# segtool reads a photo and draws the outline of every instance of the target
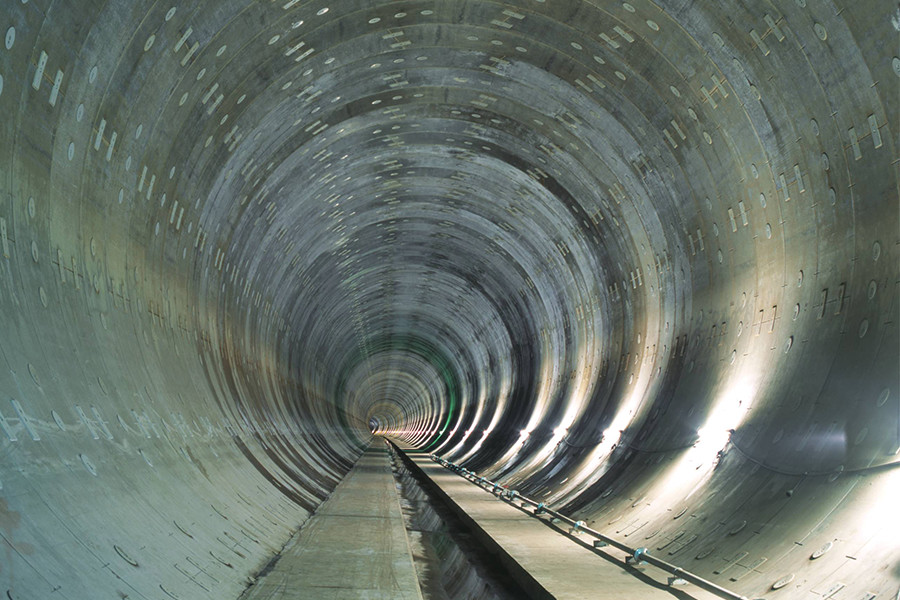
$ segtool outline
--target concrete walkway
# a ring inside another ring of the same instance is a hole
[[[242,600],[422,600],[390,464],[389,455],[382,441],[376,440],[327,500],[287,545],[272,570],[260,579],[241,596]]]
[[[667,587],[667,573],[650,566],[633,567],[624,565],[625,553],[613,549],[596,552],[591,548],[591,541],[585,537],[579,542],[550,527],[547,523],[499,499],[487,491],[432,461],[426,454],[408,452],[407,456],[438,489],[438,493],[474,531],[481,542],[493,548],[516,580],[534,598],[568,600],[721,600],[716,596],[690,585]]]

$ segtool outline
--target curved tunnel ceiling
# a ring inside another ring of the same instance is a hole
[[[847,593],[896,593],[900,584],[897,452],[900,447],[898,360],[898,12],[895,3],[767,2],[420,1],[134,2],[12,0],[2,10],[5,45],[0,51],[2,292],[0,460],[0,583],[12,598],[101,598],[123,589],[138,597],[237,597],[245,578],[335,486],[375,432],[405,440],[563,508],[613,535],[632,535],[704,576],[748,594],[763,595],[779,577],[791,579],[783,594],[817,593],[839,583]],[[170,557],[173,545],[211,574],[201,583]],[[226,520],[243,549],[236,560],[219,532]],[[841,549],[810,563],[812,551],[834,545]]]

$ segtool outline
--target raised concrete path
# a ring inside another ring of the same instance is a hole
[[[581,542],[563,534],[543,521],[499,499],[494,495],[434,462],[425,454],[408,451],[404,454],[435,486],[435,491],[444,498],[483,543],[496,552],[516,580],[534,598],[554,598],[561,600],[721,600],[716,596],[690,585],[667,587],[667,573],[650,566],[633,567],[624,563],[625,554],[615,549],[596,551],[592,548],[592,539],[582,535]]]
[[[388,451],[381,440],[376,440],[325,502],[286,546],[273,568],[243,594],[240,600],[422,600],[390,463]]]

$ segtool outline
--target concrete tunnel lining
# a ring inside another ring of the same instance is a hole
[[[900,589],[897,452],[900,448],[900,340],[898,336],[898,9],[894,3],[784,2],[430,1],[157,2],[8,0],[0,24],[0,179],[0,358],[0,589],[12,598],[234,597],[340,481],[372,438],[372,429],[476,470],[610,533],[633,538],[700,575],[754,597],[893,597]]]

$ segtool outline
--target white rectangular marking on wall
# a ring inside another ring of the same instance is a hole
[[[54,79],[54,83],[50,93],[49,102],[51,106],[55,106],[59,93],[62,82],[64,75],[62,71],[58,69]]]
[[[199,42],[195,42],[189,49],[186,54],[180,62],[181,66],[184,67],[189,61],[194,54],[199,48]]]
[[[805,192],[805,187],[803,182],[802,174],[798,163],[793,167],[795,178],[797,182],[799,190],[799,194]]]
[[[737,232],[737,226],[733,209],[729,207],[727,211],[731,226],[732,230],[732,232]]]
[[[147,172],[147,166],[144,166],[142,169],[141,175],[139,179],[138,192],[142,192]]]
[[[288,48],[285,53],[285,56],[291,56],[307,44],[303,40],[294,45]]]
[[[218,89],[219,85],[218,83],[214,83],[209,89],[201,98],[201,102],[205,105],[208,101],[214,92]]]
[[[620,49],[620,44],[611,38],[605,33],[602,33],[598,35],[602,39],[607,43],[614,49]]]
[[[616,25],[613,29],[617,33],[624,39],[629,43],[634,43],[634,38],[620,26]]]
[[[193,32],[192,27],[188,27],[187,29],[175,44],[173,49],[175,53],[178,53],[185,43],[187,39]]]
[[[309,49],[300,55],[296,58],[295,57],[295,62],[300,62],[304,59],[309,56],[314,52],[314,48],[309,48]]]
[[[751,30],[750,33],[751,38],[758,48],[763,52],[764,56],[768,56],[770,52],[768,47],[755,30]]]
[[[33,79],[32,86],[35,90],[39,90],[40,88],[47,62],[49,57],[46,52],[42,50],[39,59]]]
[[[785,176],[782,172],[779,176],[779,182],[781,186],[782,195],[785,202],[790,201],[790,194],[786,180]]]
[[[94,147],[95,151],[99,149],[103,138],[102,137],[106,127],[107,122],[105,119],[101,119],[97,132],[94,143]]]
[[[154,185],[155,185],[156,178],[155,174],[150,176],[152,177],[151,178],[147,189],[146,198],[148,200],[150,199]]]
[[[666,138],[674,149],[678,148],[678,144],[668,130],[669,129],[664,129],[663,132]]]
[[[855,127],[849,127],[848,134],[852,148],[855,161],[856,160],[860,160],[862,156],[857,137]]]
[[[216,110],[223,100],[225,95],[221,94],[220,94],[216,99],[213,104],[209,107],[207,112],[210,115]]]
[[[739,201],[738,204],[740,214],[743,226],[748,226],[748,218],[745,206],[743,201]]]
[[[604,83],[595,76],[592,74],[588,74],[587,77],[590,81],[602,89],[605,89],[605,83]]]
[[[713,109],[717,108],[717,104],[705,86],[701,86],[701,92],[707,100]]]
[[[677,122],[674,119],[670,121],[670,123],[676,132],[682,140],[686,140],[686,136],[685,134],[679,126]]]
[[[728,98],[728,93],[724,86],[724,81],[721,83],[714,78],[716,77],[710,76],[710,80],[712,87],[712,92],[718,91],[723,99]]]
[[[700,252],[705,251],[705,246],[701,230],[698,228],[696,231]]]
[[[774,19],[768,14],[763,17],[766,23],[775,35],[779,42],[784,41],[785,37]]]
[[[106,156],[106,160],[108,163],[111,159],[117,137],[117,132],[113,131],[110,137],[109,145],[107,151]]]
[[[874,146],[876,149],[881,147],[883,144],[878,125],[877,120],[874,114],[868,116],[868,122],[870,129]]]
[[[174,223],[176,212],[178,208],[178,202],[176,199],[173,203],[169,221],[171,225],[173,223]]]

